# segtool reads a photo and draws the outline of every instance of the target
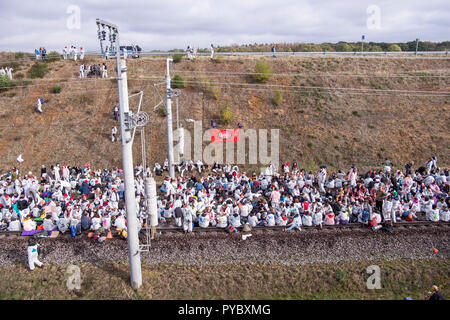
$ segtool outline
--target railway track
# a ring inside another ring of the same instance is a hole
[[[421,221],[414,221],[412,222],[399,222],[394,225],[394,229],[417,229],[417,231],[423,228],[431,227],[450,228],[450,222],[446,222],[440,221],[441,222]],[[323,225],[321,229],[319,226],[302,226],[302,231],[315,230],[327,230],[331,231],[361,229],[367,229],[368,227],[359,223],[350,223],[343,225]],[[157,226],[157,233],[161,234],[170,233],[181,233],[183,232],[182,228],[170,225],[170,219],[168,224]],[[266,232],[279,232],[287,229],[287,226],[280,226],[266,227],[258,226],[252,228],[251,232],[259,233]],[[11,231],[2,231],[0,234],[0,243],[2,238],[28,238],[31,236],[21,236],[21,232]],[[209,228],[193,227],[193,233],[226,232],[224,228],[208,227]],[[61,237],[72,237],[68,231],[63,234],[60,234],[58,238]],[[84,232],[80,237],[87,237],[87,232]],[[242,227],[237,227],[238,231],[242,233]]]
[[[450,227],[450,222],[443,222],[417,221],[412,222],[399,222],[394,224],[394,228],[411,229],[418,229],[424,227],[433,227],[437,226],[442,227]],[[360,229],[369,228],[359,223],[350,223],[343,225],[323,225],[322,228],[315,226],[307,227],[309,226],[301,226],[302,230],[328,230],[351,229]],[[253,227],[251,232],[258,231],[264,232],[269,231],[283,231],[288,227],[284,226],[278,226],[268,227],[256,226],[258,227]],[[221,228],[210,227],[206,228],[194,227],[192,232],[225,232],[225,229]],[[161,227],[157,228],[157,232],[166,233],[170,233],[183,232],[181,228],[173,226],[169,227]],[[242,227],[237,228],[239,232],[242,232]]]

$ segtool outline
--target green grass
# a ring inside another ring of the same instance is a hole
[[[175,54],[172,56],[173,60],[174,63],[178,63],[182,61],[183,55],[181,54]]]
[[[264,83],[268,82],[271,79],[272,75],[272,68],[263,61],[258,61],[256,64],[254,71],[253,78],[254,82]]]
[[[38,268],[33,272],[28,272],[24,264],[5,267],[0,267],[0,271],[3,275],[0,285],[0,299],[140,299],[306,299],[317,300],[340,299],[403,299],[408,296],[420,301],[434,284],[438,285],[444,297],[448,298],[450,291],[448,286],[449,280],[449,259],[410,260],[403,259],[390,261],[379,260],[297,265],[253,264],[230,263],[206,265],[164,264],[146,264],[142,265],[143,285],[137,292],[131,289],[128,278],[129,266],[123,263],[106,262],[99,266],[84,264],[77,264],[81,271],[81,290],[69,290],[66,286],[67,276],[67,266],[59,265],[47,265],[42,269]],[[369,265],[376,265],[380,266],[381,289],[368,289],[366,284],[369,276],[366,270]]]
[[[47,72],[48,70],[48,66],[46,63],[40,62],[35,62],[31,68],[30,67],[29,74],[30,78],[43,78]]]
[[[51,90],[52,93],[56,94],[61,92],[61,87],[59,86],[54,86]]]

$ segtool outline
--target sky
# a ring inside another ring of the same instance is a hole
[[[423,41],[447,41],[450,37],[450,1],[422,0],[335,0],[331,1],[313,0],[137,0],[130,1],[106,0],[76,1],[72,0],[0,0],[0,51],[18,51],[33,52],[35,48],[43,46],[50,50],[61,51],[63,47],[72,45],[84,47],[87,51],[98,51],[100,47],[97,35],[96,17],[116,24],[119,28],[121,45],[137,44],[145,51],[155,50],[184,49],[189,45],[206,49],[211,43],[215,46],[225,46],[233,44],[272,43],[291,43],[298,42],[309,43],[336,42],[340,41],[357,42],[361,40],[361,35],[365,35],[365,41],[384,42],[407,42],[418,38]]]

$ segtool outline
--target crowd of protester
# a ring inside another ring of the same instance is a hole
[[[79,78],[84,78],[89,77],[87,78],[97,77],[106,78],[108,77],[107,72],[107,67],[105,63],[103,63],[103,65],[98,64],[96,65],[87,65],[87,66],[83,64],[80,65],[80,73]]]
[[[64,60],[71,59],[72,59],[75,61],[76,61],[78,57],[82,60],[84,59],[85,51],[83,47],[80,47],[79,52],[76,46],[71,45],[69,49],[66,45],[63,49],[63,53],[62,55]]]
[[[158,202],[158,217],[160,222],[180,227],[186,232],[191,232],[194,226],[222,228],[234,233],[241,226],[249,228],[257,226],[285,226],[286,230],[299,229],[303,226],[316,226],[342,224],[356,222],[364,224],[376,230],[383,224],[394,224],[400,220],[409,221],[418,219],[434,221],[449,221],[449,170],[436,167],[436,158],[431,158],[425,166],[413,170],[413,163],[408,163],[403,170],[393,170],[387,161],[383,170],[371,170],[360,175],[354,165],[346,174],[340,170],[328,176],[326,167],[322,166],[316,173],[299,168],[296,162],[283,164],[279,172],[271,165],[261,174],[241,172],[237,166],[215,164],[211,166],[185,161],[176,165],[177,179],[170,179],[167,175],[159,188]],[[0,230],[22,231],[28,234],[39,231],[71,232],[74,237],[83,231],[92,232],[95,238],[104,239],[109,233],[126,237],[126,212],[124,206],[124,192],[123,171],[119,169],[92,169],[87,163],[83,168],[55,165],[48,169],[43,165],[39,177],[30,172],[22,177],[16,167],[0,177]],[[141,165],[135,167],[135,189],[140,229],[148,225],[144,197],[144,170]],[[163,167],[156,163],[154,170],[158,176],[168,169],[166,161]]]

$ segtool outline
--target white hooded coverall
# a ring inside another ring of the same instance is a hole
[[[39,268],[40,267],[44,264],[38,260],[38,250],[39,244],[33,244],[35,245],[30,245],[27,247],[28,263],[30,270],[34,270],[36,264]]]

